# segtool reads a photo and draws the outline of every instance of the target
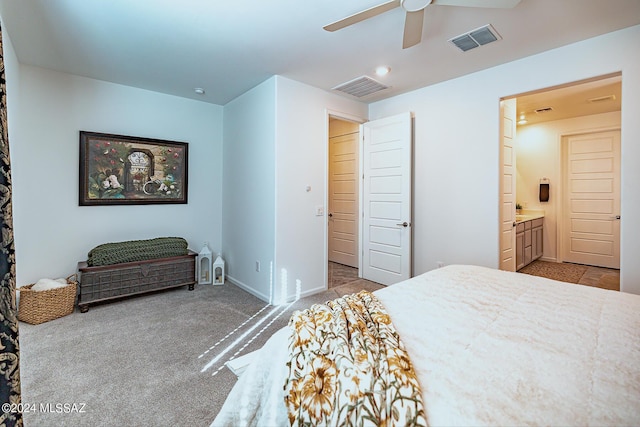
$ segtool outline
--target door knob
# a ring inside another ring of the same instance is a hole
[[[406,222],[396,224],[399,226],[406,227],[404,228],[408,227],[409,223],[408,225],[408,222],[404,221]]]
[[[328,215],[330,218],[334,216],[332,215],[334,214],[330,213]]]

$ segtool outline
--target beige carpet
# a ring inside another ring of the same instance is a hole
[[[519,270],[519,272],[531,275],[544,277],[565,282],[574,283],[578,283],[588,268],[587,266],[567,263],[559,263],[537,260],[530,264]]]
[[[87,313],[75,312],[68,316],[38,325],[20,324],[22,399],[26,404],[83,403],[82,412],[29,411],[24,414],[24,424],[30,427],[43,426],[104,427],[119,426],[176,426],[205,427],[212,422],[237,378],[224,364],[236,351],[238,356],[259,349],[273,333],[286,324],[293,311],[365,289],[373,291],[383,286],[357,278],[348,283],[302,299],[291,306],[269,307],[261,300],[229,283],[222,286],[199,286],[193,291],[177,288],[92,306]],[[230,352],[223,353],[228,344]]]

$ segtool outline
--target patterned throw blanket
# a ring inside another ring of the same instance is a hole
[[[366,425],[395,426],[426,426],[427,422],[418,382],[410,360],[398,335],[382,305],[373,294],[366,291],[340,298],[322,305],[314,305],[308,310],[295,312],[289,323],[292,333],[289,344],[291,360],[288,364],[289,374],[285,384],[285,400],[291,425],[361,426]]]

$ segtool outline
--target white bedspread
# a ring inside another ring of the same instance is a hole
[[[637,425],[640,421],[640,296],[554,281],[542,278],[472,266],[448,266],[375,292],[390,315],[410,356],[421,384],[428,420],[431,425]],[[288,425],[282,392],[286,369],[287,331],[283,330],[270,339],[255,364],[249,367],[238,381],[213,425]]]

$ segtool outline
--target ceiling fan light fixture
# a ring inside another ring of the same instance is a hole
[[[434,0],[400,0],[401,6],[406,12],[416,12],[422,10],[432,3]]]
[[[425,9],[431,5],[482,8],[511,8],[517,5],[521,0],[386,0],[385,2],[369,8],[327,25],[322,28],[330,32],[336,31],[349,26],[377,16],[397,8],[405,10],[405,22],[402,48],[406,49],[416,45],[421,42],[424,20]],[[483,33],[484,27],[473,31],[473,37],[468,33],[464,35],[472,40],[473,47],[465,45],[465,50],[480,46],[500,39],[495,30],[493,35]],[[473,40],[475,36],[479,40]]]

